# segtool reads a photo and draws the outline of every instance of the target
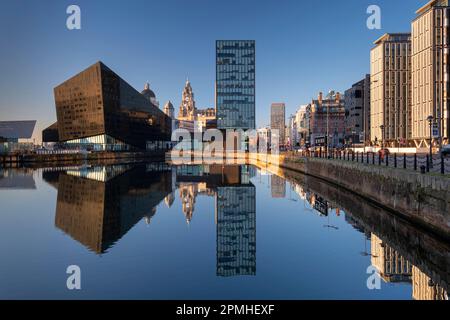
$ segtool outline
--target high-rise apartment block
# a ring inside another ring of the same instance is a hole
[[[426,139],[430,138],[430,130],[428,118],[431,114],[436,122],[439,130],[439,135],[444,143],[448,143],[448,139],[450,131],[449,112],[449,99],[450,81],[449,77],[450,67],[449,53],[450,39],[450,22],[449,24],[450,13],[449,0],[433,0],[428,3],[417,11],[417,17],[412,23],[412,121],[412,137],[418,146]]]
[[[371,85],[370,120],[371,142],[377,142],[383,141],[388,145],[406,145],[411,136],[411,35],[408,33],[396,33],[394,34],[386,34],[374,42],[375,46],[371,51]]]

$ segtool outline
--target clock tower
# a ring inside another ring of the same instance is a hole
[[[194,97],[193,91],[190,83],[187,79],[182,95],[182,100],[179,111],[179,118],[192,121],[195,120],[196,112],[195,102]]]

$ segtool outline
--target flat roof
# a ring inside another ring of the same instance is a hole
[[[430,1],[426,4],[420,8],[416,11],[416,14],[420,14],[424,12],[428,9],[432,7],[435,3],[438,0],[432,0]]]
[[[424,13],[430,9],[434,6],[438,6],[436,7],[443,6],[448,6],[448,0],[432,0],[417,10],[415,14],[420,15]]]
[[[390,38],[390,37],[403,36],[411,36],[411,34],[410,32],[407,32],[403,33],[386,33],[376,40],[374,42],[375,46],[376,45]],[[401,40],[396,40],[399,41]]]
[[[35,126],[37,121],[35,120],[28,120],[26,121],[0,121],[0,137],[8,139],[29,139],[32,137]]]

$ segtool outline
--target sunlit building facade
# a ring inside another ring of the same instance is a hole
[[[434,0],[429,2],[416,12],[417,16],[412,24],[412,137],[418,146],[425,140],[430,138],[430,130],[429,123],[427,119],[430,115],[434,117],[439,129],[439,135],[444,143],[448,143],[448,139],[450,134],[449,109],[450,103],[449,99],[450,83],[449,72],[450,74],[450,28],[450,9],[448,0]]]
[[[345,101],[339,92],[330,91],[326,97],[324,97],[322,92],[320,92],[317,99],[313,99],[310,105],[308,106],[307,111],[309,126],[310,141],[312,146],[317,146],[316,142],[318,138],[326,138],[328,135],[327,144],[331,147],[338,147],[343,145],[345,136]]]
[[[411,138],[411,33],[394,33],[384,35],[374,42],[375,46],[371,51],[371,78],[370,125],[371,141],[374,143],[379,143],[383,141],[389,145],[401,145],[405,146]]]
[[[217,129],[255,129],[255,40],[218,40],[216,43],[216,102],[217,124]]]

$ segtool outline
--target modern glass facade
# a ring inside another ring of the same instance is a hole
[[[218,129],[255,129],[255,40],[218,40],[216,43],[216,107],[217,125]]]
[[[111,137],[105,134],[101,135],[83,138],[66,141],[67,146],[71,146],[82,147],[82,149],[88,149],[94,151],[128,151],[130,148],[130,146],[117,139]]]
[[[90,138],[96,140],[100,137],[105,137],[105,145],[102,149],[106,149],[107,140],[118,141],[137,149],[145,149],[148,141],[170,141],[171,129],[171,119],[167,116],[142,95],[101,62],[98,62],[55,88],[54,92],[58,124],[58,134],[60,142],[64,142]]]

